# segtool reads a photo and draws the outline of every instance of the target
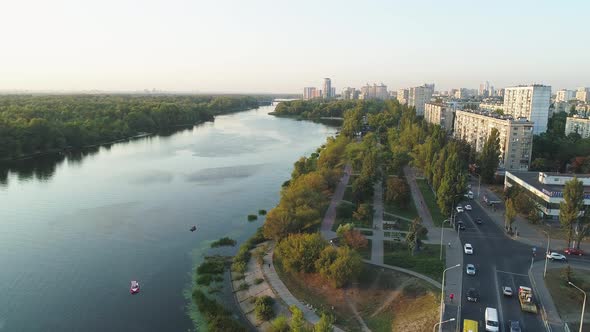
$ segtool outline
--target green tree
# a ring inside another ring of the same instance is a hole
[[[318,232],[312,234],[293,234],[282,240],[277,246],[277,253],[286,269],[292,272],[315,272],[315,261],[319,258],[322,251],[327,245],[327,243]]]
[[[370,223],[370,218],[372,213],[372,209],[370,205],[366,203],[362,203],[360,204],[359,204],[357,209],[353,214],[353,218],[359,221],[369,221]]]
[[[571,180],[566,182],[563,191],[563,196],[564,200],[560,203],[560,208],[559,217],[562,227],[566,233],[568,246],[570,248],[573,237],[573,228],[575,221],[579,219],[580,214],[583,210],[584,190],[582,181],[578,180],[576,176]]]
[[[289,332],[290,328],[288,322],[287,317],[281,314],[277,317],[271,322],[270,332]]]
[[[398,205],[403,208],[407,208],[409,204],[410,200],[410,190],[405,180],[397,177],[387,178],[386,185],[385,198],[386,202],[390,203],[394,203]]]
[[[499,132],[496,128],[492,128],[490,133],[483,147],[480,157],[480,162],[481,176],[483,181],[487,183],[493,183],[494,175],[498,167],[499,162],[500,150],[500,143]]]
[[[358,276],[362,268],[362,260],[359,254],[355,251],[347,247],[341,247],[337,248],[331,247],[327,247],[322,252],[315,264],[317,269],[322,276],[332,282],[334,287],[339,288],[345,285],[349,281]]]
[[[332,332],[333,330],[333,326],[334,318],[331,316],[327,315],[324,313],[321,314],[320,320],[314,327],[314,332]]]
[[[291,320],[289,326],[290,324],[290,331],[293,332],[304,332],[306,331],[305,326],[305,320],[303,314],[303,312],[297,307],[293,305],[289,307],[289,309],[292,314]]]
[[[420,217],[416,217],[412,222],[409,230],[406,236],[406,242],[408,246],[410,252],[412,256],[415,254],[416,250],[419,250],[421,245],[421,237],[425,236],[427,232],[426,228],[422,226]]]
[[[267,321],[271,319],[274,315],[274,311],[272,306],[274,301],[270,296],[262,296],[256,298],[255,305],[255,314],[257,319],[263,321]]]
[[[512,225],[517,214],[516,208],[514,203],[512,199],[507,199],[505,205],[505,230],[508,231],[512,229]]]

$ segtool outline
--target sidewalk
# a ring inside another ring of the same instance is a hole
[[[534,247],[546,248],[547,244],[547,236],[521,216],[517,216],[513,224],[513,228],[516,228],[518,232],[518,237],[511,237],[512,239]],[[478,197],[479,198],[472,200],[480,205],[490,218],[502,228],[504,227],[504,214],[505,212],[504,203],[494,211]],[[560,251],[567,247],[567,244],[565,240],[552,238],[550,244],[550,249],[558,250]],[[587,240],[581,243],[580,248],[586,251],[590,252],[590,244]],[[480,197],[483,197],[484,194],[490,191],[487,185],[481,183],[481,190]]]
[[[544,261],[541,260],[534,263],[528,274],[533,286],[534,292],[541,305],[541,317],[550,325],[553,332],[563,331],[563,321],[559,315],[550,293],[545,284],[545,281],[543,277],[544,265]]]
[[[336,237],[336,233],[332,229],[336,216],[336,208],[343,198],[346,187],[349,181],[350,176],[352,169],[351,165],[347,164],[344,170],[344,174],[341,179],[337,186],[331,199],[330,204],[322,221],[321,229],[321,233],[322,237],[328,240],[332,239]]]
[[[383,191],[382,182],[380,179],[374,186],[373,209],[373,229],[373,236],[371,236],[372,241],[371,254],[371,263],[379,265],[384,263],[384,247],[383,240],[384,242],[383,219]]]
[[[429,240],[423,242],[434,244],[440,244],[442,234],[442,243],[452,243],[450,249],[447,244],[442,246],[445,248],[445,264],[447,268],[459,264],[463,265],[463,257],[462,246],[458,234],[452,229],[444,228],[441,235],[441,228],[435,227],[430,213],[425,202],[421,192],[417,184],[415,174],[412,168],[405,166],[403,170],[410,188],[413,200],[419,215],[422,220],[422,225],[428,229],[428,236]],[[462,287],[463,267],[459,267],[448,270],[445,274],[444,296],[445,306],[443,316],[456,317],[458,322],[462,319],[456,316],[459,311],[449,297],[450,294],[454,294],[456,301],[462,299]]]

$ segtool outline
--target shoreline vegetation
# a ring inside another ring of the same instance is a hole
[[[162,131],[189,126],[213,120],[216,115],[238,112],[256,108],[269,102],[264,97],[242,96],[159,95],[153,96],[137,95],[0,95],[0,142],[0,163],[23,160],[45,155],[85,149],[152,135]]]

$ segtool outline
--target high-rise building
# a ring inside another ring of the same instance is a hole
[[[316,88],[314,87],[304,87],[303,98],[305,100],[309,100],[315,98],[316,90]]]
[[[575,98],[575,92],[571,90],[563,89],[558,91],[557,90],[555,102],[567,102]]]
[[[425,105],[424,118],[427,122],[432,124],[439,125],[444,129],[448,130],[452,130],[454,115],[454,109],[450,106],[445,104],[439,103],[426,103]]]
[[[504,101],[504,105],[503,109],[505,114],[510,115],[516,119],[521,118],[525,118],[534,123],[534,127],[533,134],[539,134],[546,131],[549,114],[549,110],[551,95],[551,86],[534,85],[511,87],[505,89]]]
[[[434,84],[427,84],[417,87],[413,87],[409,89],[408,98],[408,106],[414,106],[416,110],[416,115],[424,115],[424,109],[425,103],[430,101],[434,92]]]
[[[358,99],[359,94],[357,90],[354,88],[348,87],[343,90],[342,91],[342,98],[346,100]]]
[[[408,89],[399,89],[397,92],[397,100],[398,100],[400,104],[406,104],[408,103],[409,91]]]
[[[336,97],[336,89],[335,87],[331,87],[331,90],[330,95],[332,98]]]
[[[324,82],[323,89],[324,98],[328,99],[334,96],[331,95],[332,90],[331,85],[331,79],[329,78],[324,78]]]
[[[387,86],[382,83],[379,85],[375,85],[377,84],[370,85],[368,84],[362,87],[361,86],[361,91],[362,99],[379,99],[384,100],[389,98],[389,95],[387,91]]]
[[[478,92],[477,90],[464,88],[460,88],[455,91],[454,97],[458,99],[467,99],[472,97],[476,95]]]
[[[585,103],[590,101],[590,88],[583,87],[579,87],[576,92],[575,97],[578,101],[585,102]]]
[[[492,116],[488,113],[478,112],[472,112],[465,110],[457,110],[455,113],[454,130],[454,137],[465,141],[474,147],[477,152],[481,152],[493,127],[499,131],[500,146],[501,154],[499,165],[499,169],[512,170],[528,170],[530,164],[531,158],[534,124],[525,119],[514,119],[508,116]]]
[[[590,137],[590,119],[578,116],[577,114],[572,117],[567,117],[566,121],[565,132],[566,136],[572,133],[578,133],[582,138],[586,138]]]

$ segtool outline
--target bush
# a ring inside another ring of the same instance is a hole
[[[271,322],[271,326],[269,330],[271,332],[289,332],[290,330],[289,323],[288,325],[287,317],[283,315],[279,315],[278,317]]]
[[[209,283],[215,282],[219,282],[223,281],[223,278],[222,277],[218,275],[208,274],[201,274],[203,275],[199,275],[196,282],[200,285],[205,285],[207,286],[211,284]]]
[[[228,237],[223,237],[216,241],[215,241],[211,244],[211,248],[214,248],[222,246],[235,246],[237,243],[237,241]]]
[[[248,221],[253,221],[258,219],[257,215],[251,214],[247,216]]]
[[[336,214],[337,218],[348,219],[352,218],[352,217],[354,210],[354,206],[350,204],[343,202],[341,202],[336,208]]]
[[[227,257],[219,256],[206,256],[204,262],[200,264],[197,268],[197,274],[220,274],[224,272],[227,261]]]
[[[262,216],[266,215],[267,211],[263,209],[259,209],[261,210],[258,210],[258,214]]]
[[[204,317],[208,324],[207,325],[209,331],[216,332],[220,332],[224,331],[231,332],[245,332],[246,330],[240,323],[231,317],[231,313],[216,301],[207,297],[203,291],[197,289],[193,291],[192,299],[199,311]]]
[[[244,282],[240,284],[237,290],[238,291],[243,291],[249,289],[250,285],[246,282]]]
[[[274,300],[269,296],[263,296],[256,299],[255,308],[255,312],[256,318],[263,321],[267,321],[274,316],[274,311],[272,307]]]

